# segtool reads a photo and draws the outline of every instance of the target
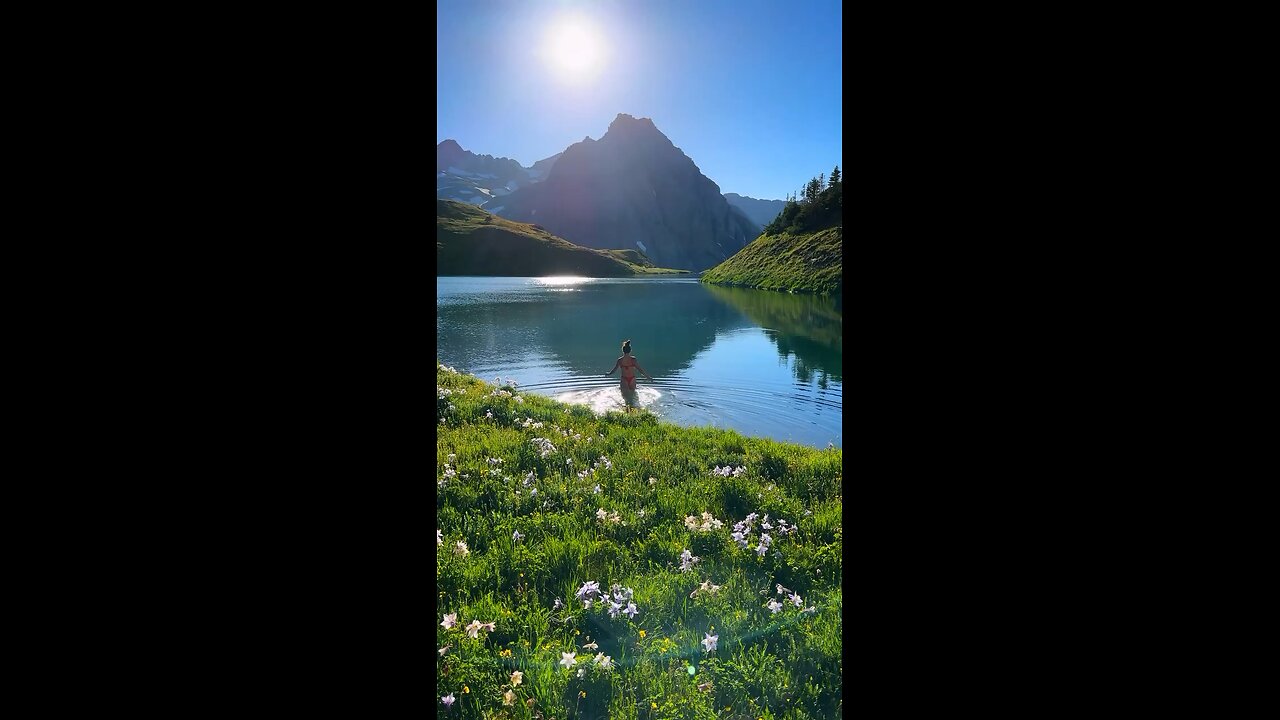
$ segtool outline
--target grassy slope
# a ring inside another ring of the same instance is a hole
[[[837,226],[811,233],[762,235],[730,258],[702,274],[702,282],[767,289],[826,294],[840,293],[842,289],[842,227]]]
[[[577,246],[534,225],[508,221],[467,203],[437,199],[437,275],[454,275],[537,276],[541,275],[570,274],[598,277],[621,277],[652,274],[681,274],[687,271],[656,268],[632,262],[629,255]]]
[[[834,718],[841,714],[841,507],[842,452],[745,437],[731,431],[666,425],[648,413],[596,415],[587,410],[522,392],[508,397],[474,378],[437,367],[437,508],[445,545],[437,547],[436,647],[452,646],[438,661],[436,696],[455,695],[454,717],[531,717],[525,703],[530,697],[547,717],[652,720],[659,718]],[[572,595],[587,580],[633,588],[639,615],[610,618],[602,604],[586,609]],[[774,529],[771,550],[761,559],[754,551],[761,530],[757,523],[750,549],[740,549],[730,537],[732,525],[752,512],[798,524],[798,532],[784,536]],[[690,532],[682,520],[707,510],[725,526],[710,532]],[[469,639],[463,628],[472,621],[495,622],[496,630]],[[800,594],[807,613],[776,594],[778,583]],[[679,571],[679,556],[686,547],[701,559],[689,573]],[[605,673],[590,660],[597,651],[611,657],[617,668]],[[715,465],[745,466],[742,477],[714,476]],[[550,439],[556,450],[542,458],[530,441],[536,437]],[[604,524],[594,515],[599,508],[619,514],[624,525]],[[718,651],[708,654],[700,643],[706,631],[719,636]],[[723,587],[715,594],[689,595],[706,579]],[[569,671],[557,664],[563,652],[576,652],[579,664]],[[448,630],[439,625],[445,613],[457,613],[457,626]],[[502,692],[514,691],[516,708],[503,708]],[[764,606],[771,597],[785,602],[776,615]],[[469,556],[452,552],[458,540],[469,544]],[[510,674],[524,672],[523,684],[511,687]],[[551,611],[556,598],[568,603],[564,610]],[[526,417],[544,427],[523,427]],[[516,529],[526,537],[513,543]]]

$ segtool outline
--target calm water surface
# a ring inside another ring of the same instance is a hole
[[[744,434],[822,447],[830,443],[842,448],[842,306],[838,300],[705,285],[691,278],[633,279],[437,277],[437,353],[441,362],[490,382],[516,380],[520,389],[604,411],[636,404],[678,425],[728,427]],[[625,339],[631,339],[635,358],[656,379],[650,382],[637,372],[638,391],[623,395],[616,371],[606,379]]]

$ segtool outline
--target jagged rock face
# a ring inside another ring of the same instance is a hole
[[[526,179],[527,175],[525,169],[515,160],[508,158],[495,158],[490,155],[480,155],[464,150],[453,139],[446,139],[437,146],[437,172],[448,172],[451,167],[471,173],[483,175],[493,175],[498,180]]]
[[[480,155],[464,150],[455,140],[447,139],[437,145],[436,190],[437,199],[457,200],[474,204],[488,209],[501,208],[502,198],[522,186],[538,182],[546,178],[560,154],[536,162],[532,168],[522,167],[517,161],[507,158],[495,158],[489,155]]]
[[[755,224],[763,227],[769,224],[785,208],[786,200],[770,200],[758,199],[747,196],[742,196],[735,193],[725,193],[724,196],[731,205],[741,210]]]
[[[598,142],[588,138],[565,149],[544,182],[521,188],[503,199],[501,216],[521,222],[535,223],[576,244],[595,248],[640,250],[658,266],[700,271],[717,265],[758,236],[761,229],[727,202],[714,182],[702,175],[694,163],[648,120],[620,114]]]

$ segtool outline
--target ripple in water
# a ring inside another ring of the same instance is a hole
[[[654,405],[661,396],[659,391],[651,387],[639,386],[635,392],[623,393],[619,385],[608,387],[572,391],[555,395],[553,399],[562,402],[587,406],[599,415],[612,410],[623,411],[628,407],[636,407],[645,408]]]

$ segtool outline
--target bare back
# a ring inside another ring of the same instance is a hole
[[[629,355],[624,355],[618,359],[617,363],[621,370],[621,379],[634,381],[635,377],[635,369],[637,365],[635,358]]]

